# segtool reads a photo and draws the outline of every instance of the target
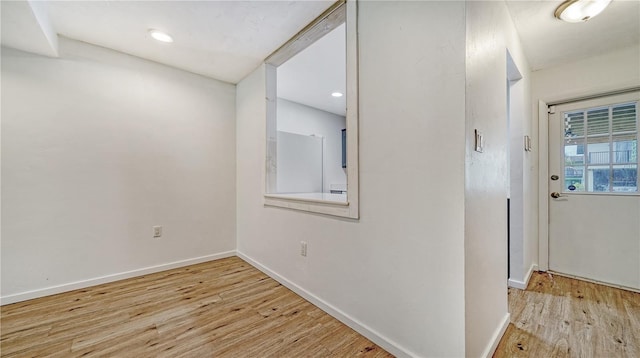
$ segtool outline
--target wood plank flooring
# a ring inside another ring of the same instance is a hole
[[[509,306],[511,314],[511,321],[493,357],[576,357],[583,358],[640,357],[640,294],[587,282],[545,273],[534,273],[526,290],[509,288]]]
[[[381,357],[393,356],[237,257],[224,259],[158,273],[4,306],[0,308],[0,356],[5,357],[69,357],[92,356],[129,357]]]

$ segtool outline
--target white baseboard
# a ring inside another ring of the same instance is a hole
[[[501,325],[497,329],[491,339],[491,343],[485,350],[482,356],[486,358],[491,358],[493,355],[510,322],[510,315],[508,312],[503,319]]]
[[[338,309],[275,272],[266,267],[250,257],[240,252],[236,252],[237,256],[248,262],[250,264],[313,304],[351,328],[387,351],[397,357],[417,357],[418,355],[403,348],[396,343]]]
[[[106,283],[139,276],[163,271],[175,268],[187,266],[228,257],[235,256],[236,254],[235,250],[209,255],[157,265],[129,271],[115,274],[108,275],[86,280],[78,281],[60,285],[0,297],[0,305],[4,305],[42,297]]]
[[[528,283],[533,272],[538,270],[538,266],[536,264],[532,264],[526,276],[524,281],[520,281],[511,279],[508,280],[508,286],[511,287],[520,289],[525,290],[528,285]]]

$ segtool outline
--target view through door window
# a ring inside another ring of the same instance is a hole
[[[630,192],[638,192],[638,102],[629,102],[600,107],[582,109],[564,113],[564,181],[563,192],[593,192],[598,193],[615,192],[619,193]]]

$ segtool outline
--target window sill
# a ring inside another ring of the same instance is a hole
[[[264,205],[302,211],[349,218],[358,219],[357,212],[355,215],[349,203],[346,194],[312,193],[298,193],[296,194],[264,194]]]

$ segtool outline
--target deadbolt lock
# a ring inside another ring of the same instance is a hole
[[[559,179],[559,176],[557,175],[551,175],[551,180],[555,181]]]

